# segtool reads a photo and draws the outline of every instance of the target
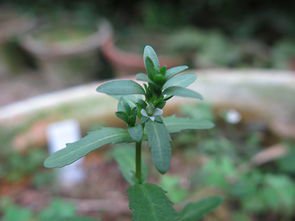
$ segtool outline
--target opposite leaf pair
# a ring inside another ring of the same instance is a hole
[[[164,173],[167,172],[170,166],[171,154],[171,140],[168,128],[162,117],[163,109],[167,101],[174,96],[188,97],[202,99],[202,96],[196,92],[186,88],[196,80],[195,74],[179,74],[188,68],[187,66],[182,66],[171,68],[167,70],[166,67],[160,67],[159,61],[157,56],[153,49],[149,46],[146,46],[144,50],[144,61],[147,73],[148,74],[141,73],[136,76],[138,80],[144,81],[143,86],[131,80],[115,80],[104,83],[97,88],[97,91],[119,98],[118,110],[115,114],[127,124],[129,134],[133,141],[138,143],[145,139],[145,134],[151,150],[153,162],[160,173]],[[132,103],[129,96],[136,96],[136,99]]]

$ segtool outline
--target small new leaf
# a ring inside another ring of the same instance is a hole
[[[170,78],[177,74],[178,74],[188,69],[188,66],[185,65],[181,66],[173,67],[167,70],[166,75],[167,78]]]
[[[156,121],[148,120],[145,125],[148,142],[151,148],[153,162],[158,171],[163,174],[167,172],[170,166],[171,154],[171,139],[166,127],[163,123],[160,123]]]
[[[136,73],[136,80],[147,82],[150,82],[150,80],[146,74],[142,73],[138,73],[137,75]]]
[[[63,167],[72,163],[76,161],[84,156],[90,152],[101,147],[106,144],[112,144],[126,142],[131,142],[132,140],[127,130],[120,128],[103,128],[98,130],[92,131],[80,140],[76,142],[67,144],[66,147],[54,153],[47,158],[44,163],[44,167],[50,168]]]
[[[167,96],[176,96],[192,98],[201,99],[201,100],[203,99],[202,95],[195,91],[185,88],[178,86],[173,86],[164,90],[163,93]]]
[[[164,89],[174,86],[186,87],[192,84],[196,79],[196,78],[195,74],[181,74],[183,75],[178,75],[174,77],[169,79],[164,85],[163,88]]]
[[[133,127],[128,127],[128,132],[131,138],[136,142],[140,142],[142,140],[143,134],[143,129],[141,124],[138,124]]]
[[[164,123],[166,126],[169,132],[170,133],[174,133],[179,132],[183,130],[192,129],[210,129],[214,127],[214,125],[211,121],[207,120],[201,120],[190,118],[179,118],[174,116],[170,116],[163,119]]]
[[[122,120],[126,123],[128,123],[128,116],[125,112],[119,111],[115,113],[118,118]]]
[[[149,58],[150,58],[154,66],[155,70],[159,71],[160,69],[160,64],[156,53],[152,47],[148,45],[144,47],[144,53],[143,58],[145,66],[147,69],[146,59]]]
[[[154,79],[154,75],[155,77],[158,73],[158,72],[155,67],[152,61],[148,56],[145,61],[145,65],[148,76],[148,78],[152,80],[153,81]]]
[[[210,212],[221,204],[223,200],[221,197],[210,197],[200,201],[192,203],[190,203],[184,207],[184,209],[180,212],[179,217],[180,217],[180,221],[198,221],[202,219],[204,215],[208,214]]]
[[[109,81],[97,87],[96,91],[110,95],[122,95],[141,94],[145,94],[145,92],[143,88],[137,83],[131,80],[111,80],[113,81]]]
[[[132,221],[176,221],[177,215],[175,210],[172,205],[172,202],[168,198],[163,190],[159,187],[153,184],[144,184],[138,184],[131,186],[128,190],[129,207],[132,212]]]

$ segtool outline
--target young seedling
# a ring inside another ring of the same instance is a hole
[[[172,140],[170,134],[179,132],[188,129],[211,129],[214,125],[210,121],[185,118],[180,118],[175,116],[163,117],[163,109],[168,101],[175,96],[199,99],[203,98],[198,92],[185,88],[196,80],[195,74],[181,73],[189,68],[186,66],[180,66],[167,69],[165,66],[161,67],[157,56],[152,47],[146,45],[143,57],[146,70],[146,73],[140,73],[136,75],[136,79],[143,82],[142,86],[133,80],[113,80],[100,85],[97,89],[97,92],[104,93],[118,99],[118,109],[115,115],[126,123],[127,128],[115,128],[107,127],[97,130],[89,132],[87,136],[74,143],[67,144],[65,148],[53,154],[47,158],[44,164],[47,168],[63,167],[74,162],[92,151],[102,147],[106,144],[129,143],[135,143],[135,146],[128,156],[134,156],[134,164],[128,165],[121,158],[125,155],[122,153],[117,154],[117,160],[123,175],[130,184],[128,191],[129,205],[132,212],[133,221],[193,221],[200,220],[207,213],[219,205],[222,200],[218,197],[210,197],[201,201],[187,204],[181,211],[176,211],[171,202],[166,195],[165,191],[155,184],[150,184],[145,181],[146,174],[143,167],[142,156],[142,143],[147,141],[151,154],[152,161],[155,167],[161,174],[165,174],[169,169],[172,152],[171,145]]]

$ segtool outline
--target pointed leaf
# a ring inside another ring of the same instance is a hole
[[[186,97],[200,99],[202,100],[203,99],[202,95],[195,91],[185,88],[177,86],[173,86],[164,90],[163,93],[168,96],[175,96]]]
[[[130,136],[134,141],[139,142],[142,140],[143,134],[143,129],[141,124],[137,124],[136,126],[132,127],[128,127],[128,132]]]
[[[136,73],[136,80],[147,82],[150,82],[150,80],[146,74],[142,73],[138,73],[137,75]]]
[[[164,118],[163,120],[170,134],[171,133],[180,132],[180,131],[188,129],[210,129],[214,127],[214,125],[211,121],[207,120],[201,120],[190,118],[180,118],[173,116],[169,116],[171,117]]]
[[[159,187],[153,184],[138,184],[129,188],[128,191],[129,206],[132,212],[132,221],[176,221],[177,214],[172,205],[171,201],[167,197],[164,191]]]
[[[221,204],[223,200],[221,197],[210,197],[200,201],[192,203],[190,203],[187,205],[185,207],[180,213],[179,215],[180,219],[180,221],[197,221],[202,219],[204,215],[208,214],[210,212]]]
[[[90,152],[101,147],[106,144],[112,143],[131,142],[132,140],[127,131],[127,130],[119,128],[103,128],[98,130],[92,131],[85,136],[85,137],[80,140],[76,142],[67,144],[65,148],[58,151],[49,156],[44,162],[44,166],[48,168],[62,167],[72,163],[76,161],[84,156]]]
[[[119,111],[115,113],[118,118],[122,120],[126,123],[128,122],[128,116],[125,112]]]
[[[148,58],[150,58],[154,66],[155,70],[159,71],[160,69],[160,64],[156,53],[152,47],[148,45],[146,46],[145,46],[144,50],[144,54],[143,58],[145,65],[145,67],[147,67],[146,60]]]
[[[167,172],[170,166],[171,154],[171,142],[170,144],[171,139],[166,127],[163,123],[157,123],[159,122],[148,120],[145,125],[148,142],[151,148],[152,156],[153,163],[160,173],[164,173]]]
[[[159,73],[158,72],[155,67],[152,61],[149,57],[147,57],[145,63],[145,65],[148,76],[149,79],[154,80],[155,76]]]
[[[185,65],[181,66],[173,67],[167,70],[166,75],[167,78],[170,78],[177,74],[182,72],[188,69],[188,66]]]
[[[96,91],[110,95],[124,95],[139,94],[143,94],[145,93],[143,88],[137,83],[131,80],[114,80],[101,84],[101,85],[97,87]]]
[[[183,75],[178,75],[172,78],[171,78],[164,84],[163,89],[170,88],[168,87],[175,86],[186,87],[193,83],[196,79],[196,78],[195,74],[181,74]]]
[[[112,155],[118,164],[121,172],[126,181],[131,185],[133,185],[136,183],[135,180],[135,150],[134,146],[126,145],[118,144],[120,145],[117,145],[113,148]],[[148,172],[147,167],[143,160],[142,163],[142,172],[143,180],[146,180]]]

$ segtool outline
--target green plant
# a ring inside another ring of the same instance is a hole
[[[187,69],[187,66],[180,66],[168,69],[160,66],[158,58],[154,50],[149,46],[145,46],[143,57],[147,74],[141,73],[136,75],[137,80],[144,81],[143,86],[131,80],[115,80],[104,83],[97,88],[97,91],[114,97],[118,99],[118,110],[115,115],[126,123],[128,129],[107,127],[92,131],[85,137],[74,143],[69,144],[63,149],[49,156],[44,163],[45,167],[52,168],[65,166],[77,160],[90,152],[99,148],[106,144],[125,143],[135,143],[135,148],[125,155],[115,154],[123,175],[129,183],[131,185],[128,190],[129,206],[131,210],[134,221],[158,221],[156,220],[169,221],[173,220],[182,221],[199,220],[207,213],[219,205],[222,200],[218,197],[211,197],[203,201],[195,203],[189,203],[182,211],[178,212],[174,209],[164,190],[158,186],[154,184],[147,183],[144,174],[142,155],[142,143],[147,141],[150,148],[152,161],[156,169],[162,174],[166,173],[169,170],[172,151],[170,134],[189,129],[208,129],[213,127],[213,123],[207,120],[180,118],[175,116],[163,117],[163,110],[168,100],[175,96],[202,99],[200,94],[192,90],[185,88],[195,81],[196,77],[192,74],[179,74]],[[130,161],[128,156],[133,156],[134,161]]]

